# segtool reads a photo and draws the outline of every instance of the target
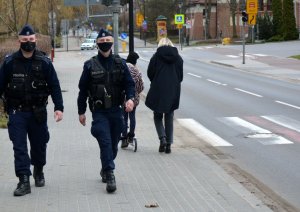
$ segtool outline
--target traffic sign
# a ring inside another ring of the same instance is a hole
[[[137,27],[141,27],[142,23],[143,23],[144,17],[142,13],[136,13],[136,23]]]
[[[180,29],[184,26],[182,24],[177,24],[177,29]]]
[[[125,40],[127,38],[127,34],[125,33],[121,33],[120,37],[121,37],[122,40]]]
[[[145,19],[142,24],[142,27],[144,31],[147,31],[147,21]]]
[[[185,21],[184,14],[176,14],[175,17],[175,24],[184,24],[184,19]]]
[[[246,6],[246,10],[248,14],[251,13],[255,13],[255,15],[258,11],[258,0],[247,0],[246,3],[247,1]]]
[[[249,15],[248,13],[248,24],[251,25],[255,25],[256,23],[256,15],[258,14],[254,13],[250,13]]]

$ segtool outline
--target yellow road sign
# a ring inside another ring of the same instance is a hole
[[[144,20],[144,17],[142,13],[136,13],[136,23],[137,27],[141,27]]]
[[[255,13],[249,13],[248,16],[248,24],[251,25],[255,25],[256,23],[256,18],[257,14]]]
[[[177,29],[181,29],[183,26],[183,24],[177,24]]]
[[[246,0],[247,4],[246,2],[246,10],[248,14],[251,13],[257,13],[258,11],[258,0]]]

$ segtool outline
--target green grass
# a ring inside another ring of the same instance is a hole
[[[292,58],[300,60],[300,55],[293,55],[295,56],[290,56],[290,58]]]

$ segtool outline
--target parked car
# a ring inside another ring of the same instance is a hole
[[[88,50],[92,50],[96,48],[97,48],[96,40],[94,39],[86,39],[81,45],[81,50],[86,50],[84,49]]]

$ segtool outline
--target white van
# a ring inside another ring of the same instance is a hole
[[[86,50],[84,49],[88,50],[92,50],[97,48],[96,40],[94,39],[86,39],[81,45],[81,50]]]

